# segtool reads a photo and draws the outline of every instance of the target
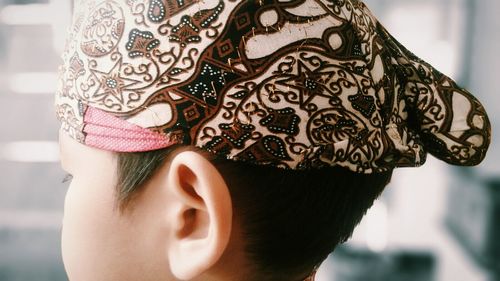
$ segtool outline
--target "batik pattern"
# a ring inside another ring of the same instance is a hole
[[[165,139],[160,146],[178,143],[197,146],[230,159],[291,169],[305,169],[339,165],[361,173],[383,172],[401,166],[416,166],[424,164],[427,151],[449,163],[459,165],[475,165],[483,159],[490,142],[490,125],[483,107],[470,93],[404,48],[385,30],[362,2],[353,0],[238,0],[86,0],[78,3],[64,56],[56,102],[56,111],[65,131],[83,144],[92,133],[92,146],[115,151],[157,150],[158,145],[127,149],[115,135],[104,145],[99,145],[99,136],[106,137],[105,129],[97,133],[85,129],[89,107],[137,126]]]

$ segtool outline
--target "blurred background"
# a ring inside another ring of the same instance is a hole
[[[56,83],[56,75],[71,9],[69,0],[0,0],[0,281],[51,281],[66,280],[60,253],[60,234],[64,196],[68,185],[61,182],[65,175],[58,164],[57,123],[53,109],[53,95]],[[420,169],[398,169],[383,195],[369,211],[349,242],[338,248],[324,263],[318,272],[317,281],[489,281],[500,280],[500,162],[500,141],[494,138],[487,158],[480,166],[472,168],[450,167],[432,158]],[[500,78],[500,0],[365,0],[367,4],[391,33],[416,54],[456,80],[480,99],[487,109],[493,126],[500,123],[500,95],[495,81]]]

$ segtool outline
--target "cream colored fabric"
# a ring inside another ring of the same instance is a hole
[[[230,159],[293,169],[304,169],[338,165],[363,173],[381,172],[400,166],[417,166],[424,163],[427,151],[449,163],[459,165],[475,165],[483,159],[490,141],[490,125],[483,107],[472,95],[403,47],[385,30],[362,2],[351,0],[250,1],[218,0],[87,0],[78,1],[61,70],[61,79],[56,101],[56,110],[63,127],[72,137],[83,143],[107,150],[130,151],[157,149],[175,143],[194,145]],[[151,132],[164,138],[155,145],[136,143],[137,138],[127,138],[127,131],[105,130],[118,124],[111,118],[118,118],[134,125],[133,130],[139,134]],[[90,108],[109,117],[94,131],[95,120],[85,117]],[[119,132],[111,136],[105,136],[108,131]]]

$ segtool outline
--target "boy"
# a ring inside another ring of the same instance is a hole
[[[362,2],[353,0],[338,1],[134,0],[125,1],[87,0],[77,4],[61,71],[61,82],[56,98],[56,112],[62,123],[60,138],[62,166],[73,178],[66,199],[62,243],[63,259],[70,280],[312,280],[316,268],[337,245],[347,240],[366,211],[388,183],[394,168],[422,165],[428,152],[449,163],[457,165],[475,165],[483,160],[490,141],[490,125],[483,107],[472,95],[400,45],[377,21]]]

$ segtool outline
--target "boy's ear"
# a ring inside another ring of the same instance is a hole
[[[170,237],[168,246],[168,257],[172,273],[178,278],[184,280],[194,278],[211,268],[220,259],[228,244],[230,237],[232,225],[232,207],[230,194],[224,179],[211,162],[198,153],[191,151],[184,151],[174,156],[170,163],[166,183],[173,194],[173,201],[169,213]]]

